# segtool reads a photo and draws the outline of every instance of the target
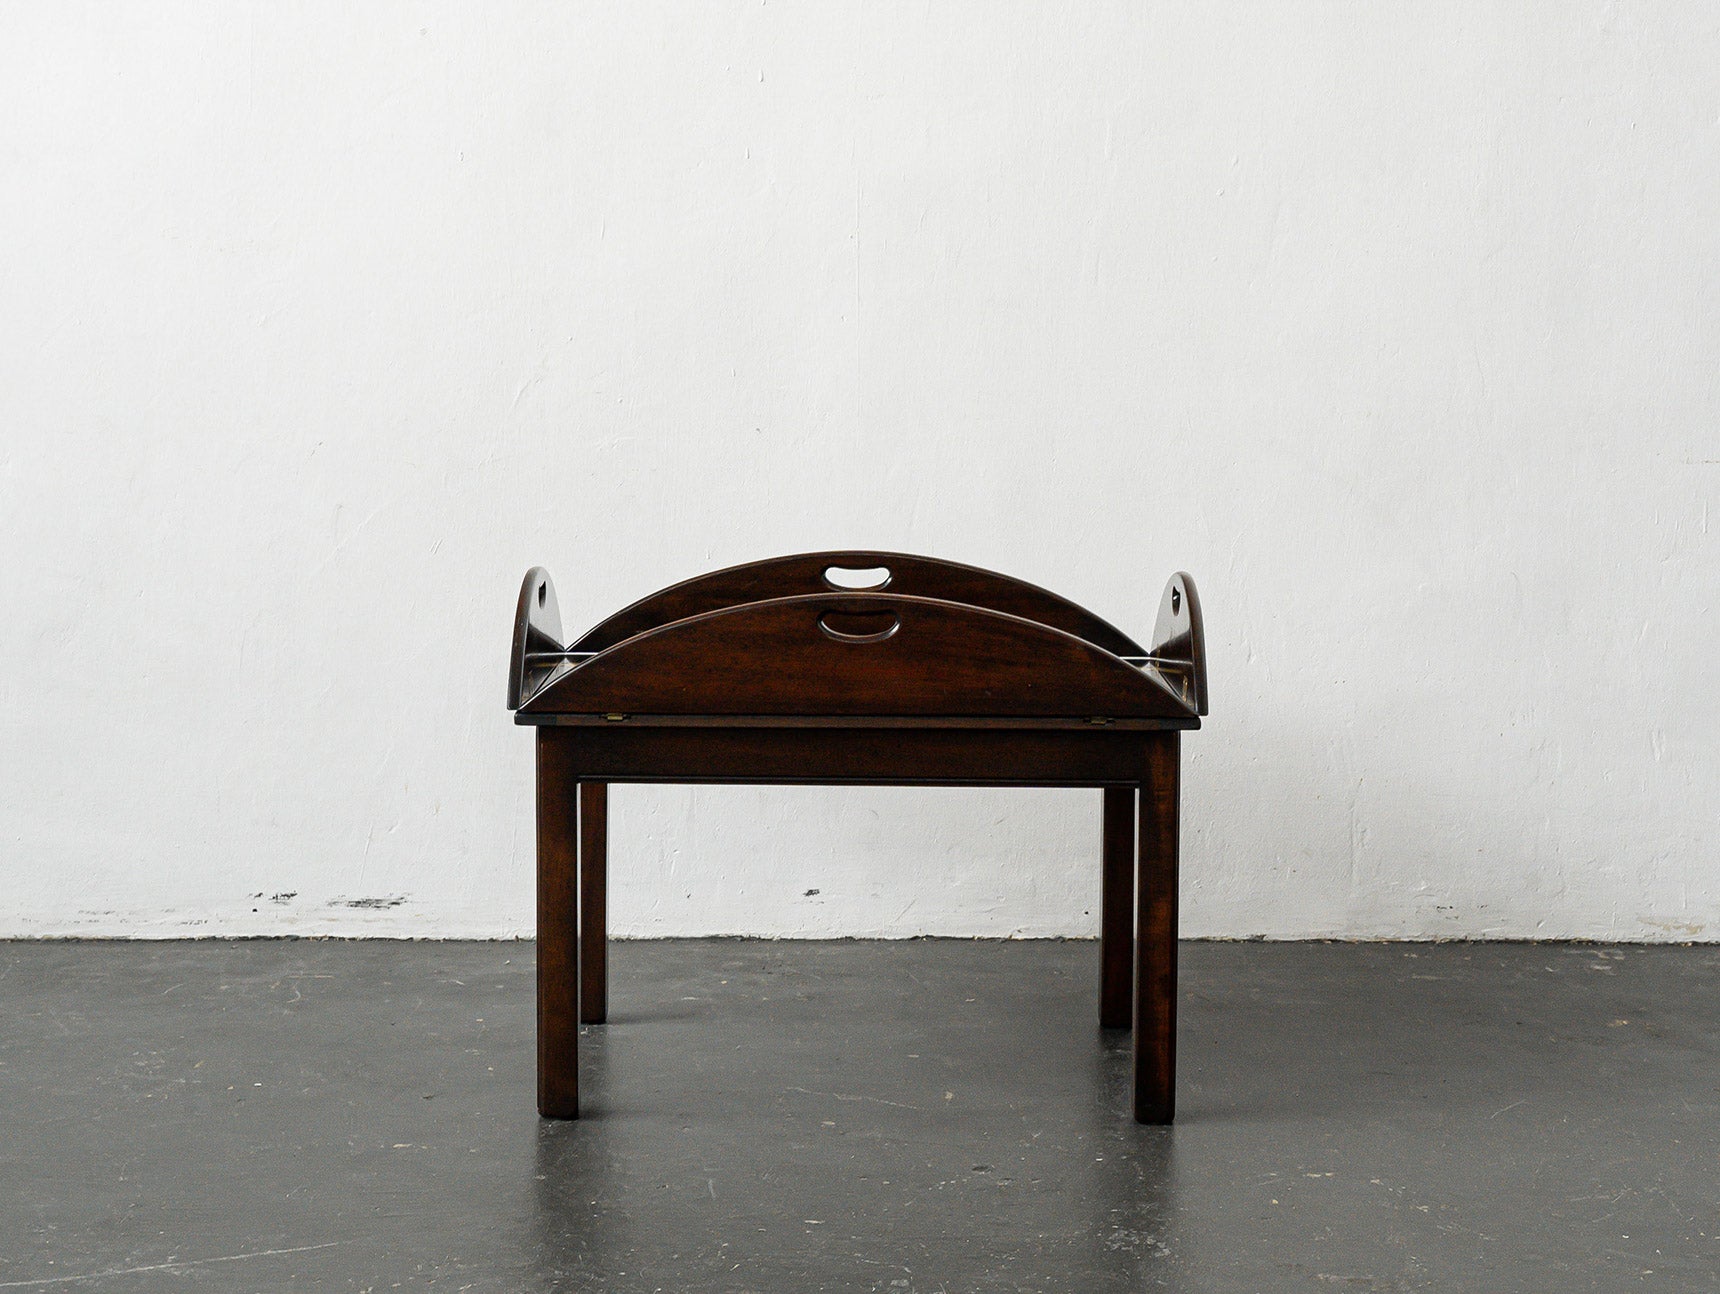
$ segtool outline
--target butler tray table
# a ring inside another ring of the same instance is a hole
[[[784,556],[703,575],[651,594],[566,645],[551,579],[541,567],[527,573],[517,611],[508,691],[517,722],[537,728],[538,1104],[547,1118],[578,1117],[578,1026],[606,1020],[606,790],[610,782],[1092,787],[1103,788],[1100,1025],[1133,1028],[1133,1117],[1142,1123],[1170,1123],[1174,1110],[1180,732],[1198,727],[1208,707],[1202,621],[1194,583],[1180,572],[1164,588],[1150,650],[1065,598],[1007,576],[942,560],[885,552],[843,551]]]

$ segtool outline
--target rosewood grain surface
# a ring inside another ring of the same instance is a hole
[[[1175,1087],[1179,816],[1180,784],[1179,733],[1169,732],[1152,736],[1146,744],[1140,807],[1136,889],[1138,908],[1135,950],[1133,1041],[1133,1114],[1138,1123],[1167,1124],[1174,1119]]]
[[[943,560],[893,552],[845,550],[773,558],[701,575],[654,593],[602,622],[573,644],[572,651],[599,651],[660,625],[729,606],[799,594],[830,593],[840,590],[824,576],[830,567],[859,571],[880,568],[890,572],[882,589],[894,594],[932,598],[993,609],[1063,630],[1120,656],[1141,654],[1142,648],[1119,630],[1081,606],[1043,588],[995,572]]]
[[[945,728],[905,731],[867,728],[705,728],[633,727],[619,723],[595,727],[539,727],[539,739],[558,743],[581,778],[609,782],[928,785],[1085,787],[1139,783],[1144,732],[1113,732],[1104,728],[1061,730],[969,730]]]
[[[521,707],[526,714],[565,712],[646,712],[654,714],[848,714],[1188,718],[1189,706],[1154,677],[1081,638],[1036,622],[969,605],[879,593],[827,593],[774,599],[711,611],[649,630],[608,649],[552,681]],[[893,620],[896,627],[886,634],[874,628],[847,637],[831,631],[834,616],[875,625]]]
[[[538,1106],[545,1117],[574,1118],[579,1112],[578,1051],[579,984],[578,915],[578,782],[573,773],[568,747],[548,732],[540,732],[537,744],[537,892]]]
[[[603,1023],[607,1018],[608,988],[607,948],[607,849],[608,785],[602,781],[584,781],[579,788],[579,892],[581,1023]]]
[[[1131,1023],[1134,959],[1135,805],[1138,790],[1133,786],[1112,786],[1104,789],[1102,829],[1100,1025],[1104,1028],[1129,1028]]]

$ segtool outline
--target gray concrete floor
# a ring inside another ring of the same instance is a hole
[[[613,1023],[586,1033],[586,1120],[543,1124],[534,1115],[531,945],[306,941],[0,944],[0,1289],[250,1290],[963,1291],[1712,1291],[1720,1289],[1720,949],[1504,945],[1185,944],[1180,1115],[1175,1129],[1141,1128],[1126,1120],[1127,1040],[1096,1031],[1093,943],[930,941],[817,943],[702,941],[623,944],[613,949]]]

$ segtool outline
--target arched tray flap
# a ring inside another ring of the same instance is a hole
[[[988,570],[916,555],[864,550],[848,550],[801,554],[768,559],[705,574],[658,591],[608,618],[572,645],[572,651],[599,652],[661,625],[730,606],[799,595],[839,593],[853,588],[853,578],[864,572],[882,571],[885,579],[873,591],[963,603],[1013,615],[1059,629],[1120,656],[1141,656],[1143,649],[1115,627],[1071,601],[1032,584]]]
[[[700,614],[646,631],[581,662],[534,695],[524,708],[527,713],[693,715],[954,716],[1191,719],[1194,713],[1161,679],[1074,635],[1024,618],[960,603],[885,593],[828,593],[771,599]]]
[[[548,572],[543,567],[534,567],[526,574],[517,603],[508,685],[508,708],[515,711],[557,673],[567,670],[558,603]]]
[[[1178,571],[1169,580],[1162,595],[1153,635],[1153,646],[1149,659],[1199,716],[1208,715],[1208,684],[1203,621],[1199,596],[1191,576]]]

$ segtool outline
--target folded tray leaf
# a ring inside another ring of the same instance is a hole
[[[895,593],[823,593],[767,599],[690,616],[630,636],[567,669],[520,707],[520,714],[909,716],[1158,719],[1197,723],[1193,709],[1151,669],[1142,669],[1083,638],[1037,621],[953,601]]]
[[[804,594],[840,592],[846,587],[833,581],[830,574],[879,572],[884,582],[874,591],[969,604],[1017,616],[1069,632],[1120,656],[1141,655],[1143,648],[1116,628],[1078,604],[1041,587],[997,572],[929,557],[875,550],[836,550],[771,558],[703,574],[660,590],[605,619],[574,643],[571,650],[588,653],[604,650],[645,631],[681,619],[735,605]]]

